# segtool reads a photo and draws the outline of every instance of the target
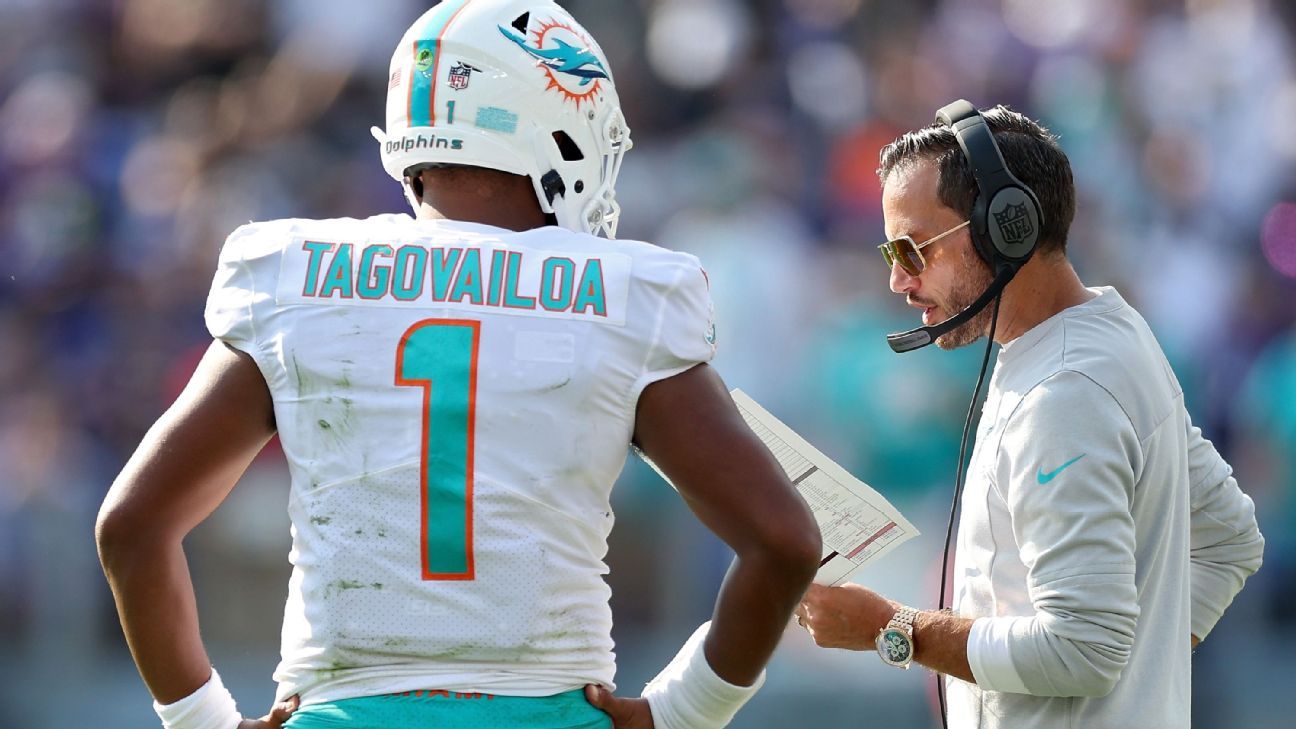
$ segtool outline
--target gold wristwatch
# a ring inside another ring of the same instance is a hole
[[[915,652],[913,623],[919,611],[910,607],[901,607],[877,636],[876,641],[877,652],[882,661],[889,665],[905,669],[910,667]]]

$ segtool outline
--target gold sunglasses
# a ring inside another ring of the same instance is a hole
[[[971,221],[966,221],[919,244],[915,242],[911,236],[907,235],[888,241],[878,246],[889,269],[893,268],[897,262],[909,275],[918,276],[926,267],[926,261],[921,249],[968,226]]]

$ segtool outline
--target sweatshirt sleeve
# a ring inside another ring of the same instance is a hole
[[[1193,635],[1203,639],[1208,635],[1250,575],[1260,568],[1265,540],[1258,529],[1253,501],[1240,490],[1229,465],[1219,454],[1211,442],[1202,436],[1200,429],[1188,423],[1188,446],[1191,513],[1190,520],[1191,623]]]
[[[1134,488],[1143,457],[1136,431],[1119,404],[1107,391],[1082,374],[1062,371],[1045,380],[1028,393],[1005,427],[993,477],[1009,508],[1014,536],[1027,572],[1027,586],[1035,614],[1028,617],[988,617],[975,620],[968,644],[968,659],[977,682],[984,689],[1042,696],[1105,696],[1114,688],[1131,654],[1139,612],[1135,580],[1135,526],[1132,514]]]

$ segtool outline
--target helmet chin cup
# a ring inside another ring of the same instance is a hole
[[[593,38],[554,0],[444,0],[420,17],[406,32],[392,58],[385,129],[371,131],[378,142],[385,171],[404,186],[413,207],[418,203],[405,183],[404,172],[417,164],[447,164],[482,167],[530,177],[541,209],[571,231],[614,236],[619,213],[614,189],[623,156],[632,145],[607,59]]]

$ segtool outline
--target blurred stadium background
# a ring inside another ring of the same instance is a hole
[[[925,533],[858,579],[906,603],[934,605],[940,546],[962,418],[979,358],[975,352],[890,354],[881,335],[913,324],[913,315],[890,293],[874,245],[882,236],[875,168],[879,147],[953,98],[1009,103],[1053,127],[1073,161],[1081,200],[1070,252],[1086,283],[1115,285],[1143,311],[1175,364],[1196,421],[1226,454],[1257,507],[1268,545],[1265,565],[1195,657],[1194,716],[1198,728],[1291,726],[1296,696],[1296,350],[1296,4],[1283,0],[573,0],[565,3],[599,39],[612,60],[636,142],[619,189],[626,210],[621,234],[697,253],[709,267],[720,319],[720,372],[899,505]],[[222,238],[241,222],[280,217],[360,216],[405,209],[399,189],[383,173],[368,127],[382,122],[387,60],[403,29],[428,5],[414,0],[0,0],[0,726],[155,727],[147,695],[130,662],[95,554],[91,525],[108,485],[148,426],[175,396],[208,340],[200,315]],[[188,541],[209,649],[248,714],[268,706],[287,571],[286,470],[272,445],[223,508]],[[622,690],[635,694],[707,612],[728,556],[645,466],[631,462],[616,493],[619,519],[610,556]],[[871,655],[814,649],[805,635],[790,632],[761,695],[733,726],[924,726],[933,724],[931,678],[887,669]]]

